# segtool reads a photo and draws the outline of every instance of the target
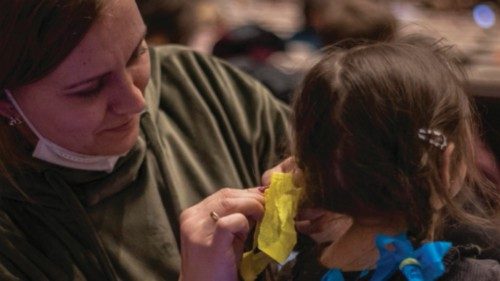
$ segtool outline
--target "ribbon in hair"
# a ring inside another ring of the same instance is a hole
[[[443,241],[429,242],[425,243],[419,248],[415,250],[405,234],[400,234],[396,236],[377,235],[376,244],[380,254],[376,270],[370,281],[380,281],[387,280],[399,269],[408,281],[433,281],[440,277],[445,271],[445,267],[442,260],[451,247],[451,243]],[[392,249],[390,250],[387,248],[389,245]]]

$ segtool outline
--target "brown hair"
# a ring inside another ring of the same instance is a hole
[[[98,16],[102,2],[98,0],[89,1],[83,0],[44,0],[40,1],[30,0],[16,0],[12,1],[3,1],[0,11],[0,34],[2,34],[0,41],[0,87],[10,89],[33,82],[45,76],[62,62],[64,58],[68,55],[81,40]]]
[[[411,38],[391,43],[376,43],[359,46],[352,43],[342,43],[346,47],[338,46],[329,48],[322,60],[314,66],[306,76],[294,103],[294,128],[295,152],[299,166],[304,172],[308,201],[316,206],[355,217],[374,217],[403,218],[406,222],[411,236],[420,240],[425,239],[432,229],[432,217],[435,212],[430,203],[430,194],[435,193],[449,203],[445,209],[455,217],[472,218],[459,205],[457,200],[452,200],[441,179],[442,150],[418,138],[418,130],[422,128],[439,130],[455,145],[451,165],[455,174],[450,175],[452,179],[457,175],[459,162],[467,165],[466,187],[462,188],[461,195],[467,194],[468,190],[481,191],[481,196],[485,205],[489,202],[498,202],[498,195],[488,186],[477,189],[483,183],[474,166],[474,156],[475,114],[468,95],[463,91],[463,80],[455,63],[447,57],[445,50],[425,41]]]
[[[0,98],[6,99],[3,89],[13,89],[36,81],[46,76],[60,64],[79,43],[98,17],[103,3],[102,0],[11,0],[0,3],[0,55]],[[7,122],[0,122],[0,175],[11,182],[11,177],[7,170],[7,163],[18,167],[21,160],[16,150],[22,149],[19,142],[21,138],[15,130],[7,125]]]

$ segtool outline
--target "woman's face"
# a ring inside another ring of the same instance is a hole
[[[64,148],[80,153],[92,155],[115,155],[127,152],[136,142],[139,132],[139,117],[145,106],[144,91],[150,77],[150,63],[144,38],[146,29],[134,0],[106,0],[101,15],[80,43],[60,65],[51,74],[32,84],[13,89],[13,96],[29,120],[41,135]]]

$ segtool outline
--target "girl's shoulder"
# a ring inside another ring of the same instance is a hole
[[[468,281],[466,280],[481,281],[496,281],[500,280],[500,264],[497,260],[489,259],[479,259],[474,257],[479,255],[481,251],[480,248],[474,245],[468,245],[466,246],[461,246],[453,247],[447,254],[444,260],[447,269],[445,275],[440,279],[441,281],[454,280],[461,280]]]
[[[496,281],[500,280],[500,264],[497,260],[483,259],[465,258],[457,261],[449,268],[447,272],[439,281],[457,280],[461,280],[466,281],[470,280],[477,281]]]

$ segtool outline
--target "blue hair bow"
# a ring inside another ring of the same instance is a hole
[[[442,275],[445,271],[445,267],[441,260],[451,247],[451,243],[442,241],[424,243],[421,247],[415,250],[405,234],[400,234],[396,236],[377,235],[376,240],[376,244],[380,254],[380,257],[377,263],[377,267],[370,281],[381,281],[388,280],[399,268],[408,281],[433,281]],[[393,250],[386,249],[388,245],[392,245]]]

